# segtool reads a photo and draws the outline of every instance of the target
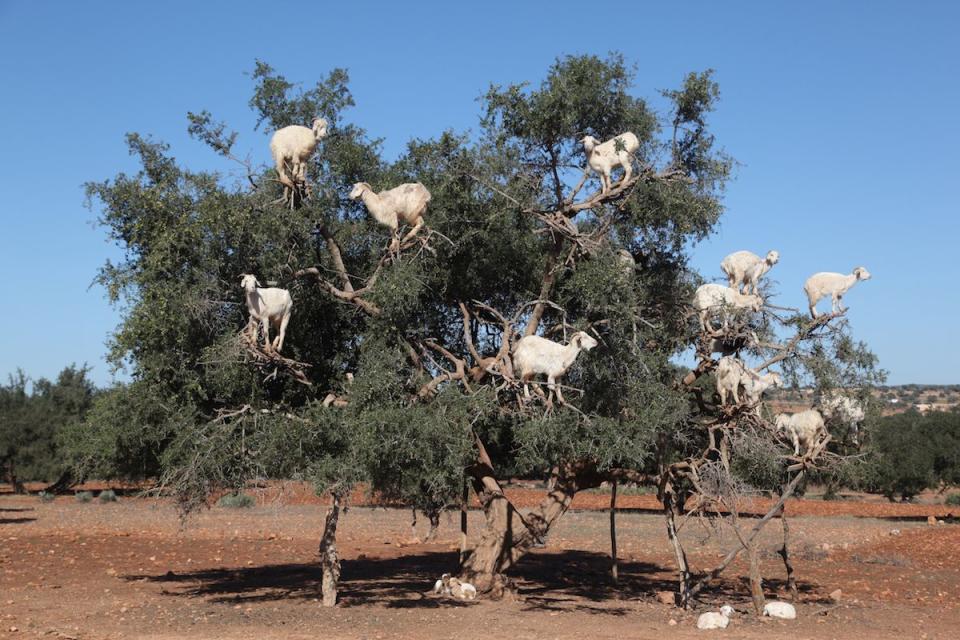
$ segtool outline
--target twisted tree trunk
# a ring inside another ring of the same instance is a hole
[[[341,506],[341,498],[338,492],[332,492],[332,504],[326,515],[324,530],[319,549],[321,558],[323,607],[334,607],[337,602],[337,591],[341,568],[340,561],[336,547],[336,532]]]
[[[461,569],[461,578],[475,585],[479,591],[485,592],[496,598],[501,597],[509,584],[503,574],[529,551],[535,544],[543,542],[552,526],[568,509],[577,491],[599,485],[602,479],[591,466],[565,465],[555,477],[553,486],[538,507],[525,516],[517,511],[503,493],[495,479],[490,476],[478,478],[474,469],[474,483],[484,508],[487,526],[479,542],[467,555]]]

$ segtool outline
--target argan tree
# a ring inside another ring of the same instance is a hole
[[[737,418],[703,399],[713,360],[707,355],[687,377],[670,359],[696,340],[687,302],[701,278],[688,267],[688,250],[710,233],[722,213],[721,196],[731,165],[707,127],[720,93],[710,71],[688,74],[674,90],[664,91],[659,112],[633,93],[634,74],[619,55],[559,58],[538,85],[491,86],[483,97],[478,130],[412,141],[396,160],[384,159],[377,141],[344,117],[352,103],[346,72],[337,69],[308,90],[299,89],[266,64],[257,62],[250,104],[264,133],[324,116],[331,125],[307,171],[311,197],[284,207],[275,173],[249,158],[265,156],[266,138],[240,136],[205,111],[189,114],[189,132],[223,159],[223,173],[194,172],[178,165],[165,145],[134,133],[127,140],[142,169],[87,187],[107,230],[126,252],[123,262],[105,265],[98,279],[127,311],[113,341],[112,358],[131,367],[132,381],[95,407],[90,437],[145,462],[186,511],[204,504],[213,492],[259,478],[306,478],[334,496],[321,544],[326,603],[333,604],[339,571],[334,538],[340,505],[355,483],[431,514],[462,501],[464,482],[470,483],[487,517],[478,543],[464,555],[459,573],[482,591],[497,594],[509,585],[504,573],[548,533],[579,491],[610,481],[659,485],[670,518],[682,504],[670,496],[702,490],[675,465],[713,455],[710,420]],[[360,180],[378,191],[406,182],[422,182],[432,194],[424,229],[394,252],[390,234],[347,195]],[[512,362],[512,348],[521,337],[536,334],[564,344],[575,331],[587,331],[600,345],[580,358],[561,380],[564,402],[535,378],[529,400]],[[247,317],[238,279],[243,272],[290,289],[295,305],[282,356],[266,351],[241,335]],[[582,136],[608,140],[629,130],[640,140],[632,176],[604,192],[585,164]],[[525,514],[514,508],[500,483],[515,475],[543,479],[549,488],[540,506]],[[805,356],[797,341],[771,357],[799,366]],[[111,406],[124,413],[123,425],[109,419]],[[796,319],[801,338],[818,330],[807,327]]]

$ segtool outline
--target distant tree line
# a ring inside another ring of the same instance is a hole
[[[31,380],[22,369],[9,376],[8,382],[0,388],[0,480],[11,484],[16,492],[23,492],[23,481],[54,481],[60,479],[70,482],[72,462],[66,443],[75,439],[98,393],[88,376],[89,368],[70,365],[62,370],[53,382],[44,378]]]
[[[74,470],[79,469],[99,479],[134,480],[155,480],[160,469],[160,459],[171,434],[156,434],[148,442],[143,438],[144,430],[138,423],[150,403],[137,404],[135,394],[126,393],[123,385],[100,390],[88,378],[89,368],[69,364],[53,381],[42,378],[32,380],[22,369],[9,376],[7,383],[0,387],[0,480],[23,492],[23,482],[58,483],[63,490],[81,479]],[[923,491],[960,485],[960,411],[948,412],[906,412],[872,420],[860,464],[854,465],[854,471],[838,479],[840,485],[884,495],[890,499],[908,500]]]

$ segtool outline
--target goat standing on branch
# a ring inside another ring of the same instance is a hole
[[[842,296],[858,281],[871,279],[871,274],[863,267],[856,267],[850,275],[830,272],[823,272],[817,273],[808,278],[804,286],[804,290],[808,298],[810,311],[812,318],[817,318],[816,305],[818,301],[828,295],[832,296],[832,313],[845,313],[846,309],[842,306]]]
[[[260,288],[260,282],[252,274],[242,274],[241,279],[241,286],[246,294],[246,301],[250,316],[246,331],[252,344],[257,345],[257,325],[263,330],[266,351],[281,351],[292,309],[292,299],[288,290],[276,288]],[[269,335],[269,328],[272,324],[278,334],[271,344]]]
[[[295,195],[299,189],[304,189],[309,197],[309,188],[306,182],[306,163],[315,150],[318,144],[327,134],[327,120],[317,117],[310,128],[298,125],[287,126],[275,132],[270,143],[271,154],[274,160],[279,179],[284,188],[282,202],[293,204]],[[289,164],[291,173],[286,172]]]
[[[390,250],[399,250],[403,242],[413,238],[424,224],[423,215],[431,199],[431,194],[422,183],[406,183],[395,188],[375,193],[367,182],[355,183],[349,197],[353,200],[362,200],[370,214],[381,224],[391,229],[393,236]],[[401,222],[414,226],[401,240],[398,231]]]
[[[524,393],[526,398],[530,397],[529,390],[526,384],[537,374],[546,374],[549,391],[555,393],[560,404],[566,404],[559,387],[556,384],[557,379],[561,378],[573,364],[581,350],[588,351],[598,345],[597,341],[585,332],[579,331],[572,336],[568,345],[562,345],[536,335],[526,336],[516,343],[513,353],[513,364],[524,383]]]
[[[757,294],[759,279],[779,261],[779,253],[772,249],[763,259],[749,251],[737,251],[725,257],[721,263],[721,268],[728,277],[729,281],[729,287],[745,294]]]
[[[705,333],[711,333],[709,326],[709,319],[714,312],[719,311],[726,307],[737,309],[748,309],[754,312],[760,311],[764,301],[759,295],[744,295],[733,289],[717,284],[705,284],[697,289],[692,302],[694,309],[698,312],[701,328]],[[724,316],[723,323],[724,330],[728,325],[728,318]]]
[[[624,174],[620,182],[625,183],[631,178],[633,170],[633,155],[639,148],[639,142],[637,136],[631,132],[626,132],[616,137],[603,143],[592,136],[588,135],[581,139],[590,168],[599,174],[601,182],[601,193],[605,193],[611,190],[611,176],[613,168],[619,166],[623,167]]]

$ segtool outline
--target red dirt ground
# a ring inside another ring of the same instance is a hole
[[[565,515],[542,548],[523,560],[513,573],[519,596],[512,601],[463,603],[442,599],[428,592],[435,578],[456,566],[457,518],[444,518],[437,543],[403,544],[411,537],[409,510],[352,507],[341,520],[339,544],[343,560],[342,604],[333,610],[321,608],[316,549],[324,511],[306,491],[285,485],[281,502],[273,489],[265,504],[246,510],[210,509],[181,525],[169,503],[125,496],[115,504],[79,503],[69,496],[44,504],[35,497],[0,496],[0,637],[100,638],[451,638],[691,638],[720,633],[733,638],[960,638],[960,527],[952,524],[927,526],[926,515],[946,516],[950,508],[884,503],[790,501],[791,533],[801,593],[796,621],[761,620],[750,615],[743,565],[734,563],[697,612],[684,612],[656,602],[655,592],[672,588],[674,562],[666,544],[663,521],[651,496],[623,496],[619,504],[632,510],[618,514],[621,583],[615,587],[608,581],[608,514],[577,510]],[[691,521],[683,531],[695,569],[707,570],[734,541]],[[772,522],[762,535],[762,565],[768,597],[778,597],[784,571],[776,555],[781,528]],[[741,612],[726,631],[704,632],[694,628],[698,612],[729,602]],[[609,496],[588,493],[579,495],[574,508],[606,507]],[[521,506],[537,502],[543,491],[514,489],[512,495]],[[480,513],[470,512],[472,535],[482,526]],[[836,604],[827,595],[838,587],[844,593]]]

